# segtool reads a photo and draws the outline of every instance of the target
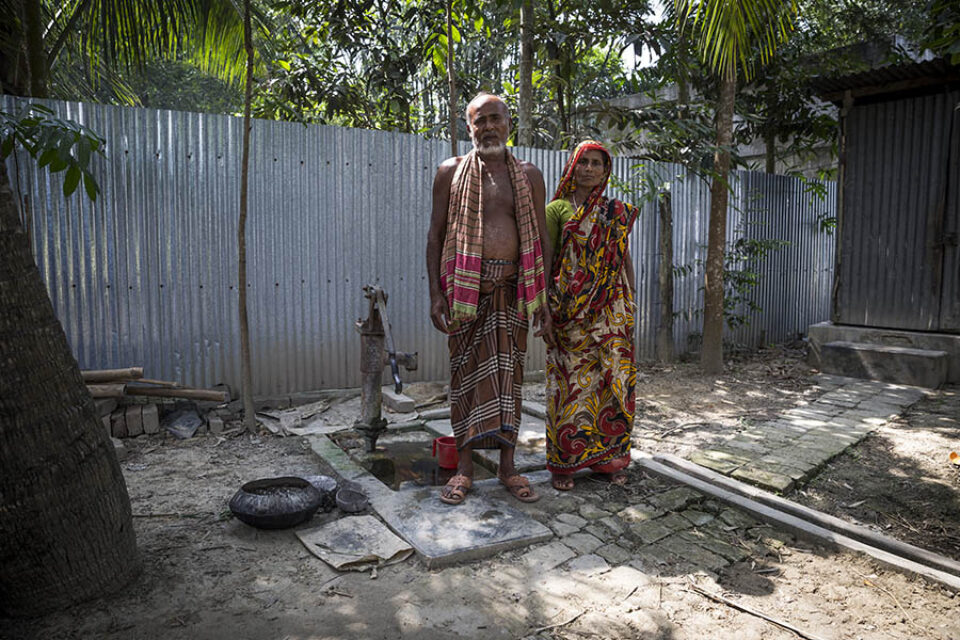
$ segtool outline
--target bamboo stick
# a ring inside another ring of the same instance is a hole
[[[127,386],[126,393],[133,396],[166,397],[173,397],[204,401],[225,402],[229,401],[227,392],[203,389],[181,388],[155,387]]]
[[[89,392],[93,398],[118,398],[124,396],[125,387],[125,383],[113,383],[111,384],[88,384],[86,385]]]
[[[154,385],[157,386],[171,388],[182,388],[181,384],[177,382],[143,378],[136,380],[137,383]]]
[[[143,378],[143,367],[130,367],[130,368],[95,370],[87,370],[81,371],[81,376],[85,383],[103,383]]]

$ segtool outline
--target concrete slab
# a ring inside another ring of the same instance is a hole
[[[837,341],[855,342],[917,349],[946,351],[949,355],[947,382],[960,382],[960,335],[953,334],[933,333],[892,329],[838,325],[828,322],[808,326],[811,365],[822,370],[822,346],[827,343]],[[837,376],[821,377],[825,384],[834,385],[843,384],[843,379]]]
[[[416,410],[416,403],[414,399],[402,393],[396,393],[393,385],[383,386],[381,391],[383,405],[395,412],[400,413],[409,413]]]
[[[833,341],[822,344],[820,350],[820,368],[828,372],[869,379],[930,388],[938,388],[947,381],[949,372],[949,354],[944,350],[921,349],[845,341]]]
[[[522,411],[527,414],[542,420],[546,420],[547,414],[547,407],[543,404],[538,402],[527,400],[522,401]]]
[[[430,568],[488,557],[501,552],[549,540],[555,535],[550,529],[510,504],[508,494],[500,488],[497,479],[476,482],[466,501],[460,506],[446,505],[439,500],[437,487],[404,489],[394,492],[361,467],[325,436],[307,436],[313,451],[328,463],[342,479],[355,483],[367,494],[371,507],[393,531],[405,539]],[[534,479],[542,482],[546,477]]]

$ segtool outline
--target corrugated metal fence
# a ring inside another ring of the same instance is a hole
[[[83,123],[107,139],[107,156],[93,161],[103,195],[93,204],[79,193],[64,199],[60,180],[22,156],[7,161],[24,218],[29,221],[36,257],[56,310],[82,369],[143,365],[150,376],[198,386],[240,382],[236,234],[239,203],[241,120],[234,117],[77,103],[48,102],[58,115]],[[424,255],[434,169],[448,154],[448,143],[403,134],[256,120],[253,125],[248,240],[249,301],[255,393],[268,394],[359,385],[359,337],[352,325],[368,310],[360,287],[378,282],[390,294],[388,307],[398,350],[420,352],[419,371],[403,375],[406,380],[437,380],[447,376],[446,340],[430,325]],[[795,338],[811,323],[828,319],[834,238],[817,230],[819,217],[834,214],[834,186],[823,201],[811,200],[796,179],[738,172],[730,205],[729,237],[775,238],[790,242],[754,267],[762,276],[754,294],[763,310],[728,337],[746,346]],[[679,352],[687,350],[690,334],[699,334],[702,276],[709,205],[708,186],[676,165],[645,166],[669,183],[673,195],[675,264],[695,267],[675,280],[675,341]],[[638,288],[638,358],[652,359],[658,309],[657,203],[646,201],[631,238]],[[567,153],[520,148],[514,153],[542,168],[549,195],[556,184]],[[616,159],[613,173],[626,181],[611,193],[633,202],[641,201],[640,171],[630,159]],[[527,368],[543,368],[544,348],[531,339]],[[15,100],[4,96],[3,108],[12,109]]]

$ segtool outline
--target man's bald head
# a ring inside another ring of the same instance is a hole
[[[501,110],[504,117],[509,120],[510,118],[509,110],[505,102],[499,97],[493,94],[486,92],[481,92],[474,97],[467,105],[465,115],[468,124],[472,124],[473,115],[478,108],[489,103],[498,105]]]
[[[510,117],[506,104],[497,96],[487,93],[482,93],[473,99],[467,106],[466,117],[468,128],[473,146],[482,157],[492,158],[497,156],[502,157],[505,150],[510,131]]]

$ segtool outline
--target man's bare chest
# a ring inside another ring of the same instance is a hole
[[[500,170],[489,171],[485,169],[483,173],[482,192],[483,212],[485,216],[491,216],[513,215],[514,205],[514,195],[508,172],[505,167]]]

